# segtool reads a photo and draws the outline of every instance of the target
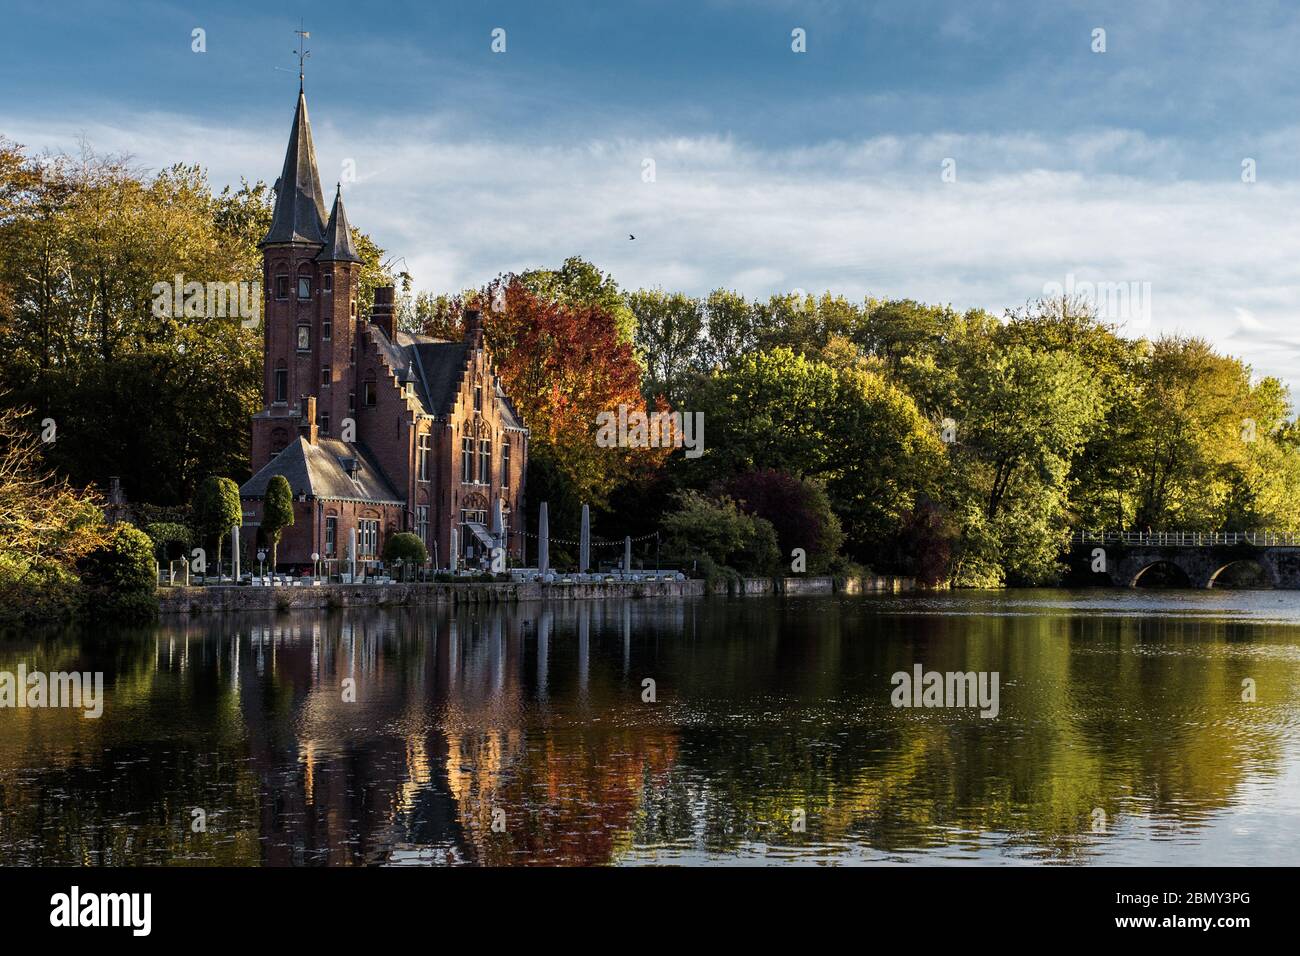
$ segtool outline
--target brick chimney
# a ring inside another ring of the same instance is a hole
[[[482,320],[480,311],[476,309],[466,309],[463,316],[464,339],[467,344],[474,348],[481,348],[483,340]]]
[[[300,403],[301,417],[299,423],[299,433],[308,443],[313,445],[317,443],[318,432],[317,413],[317,400],[315,395],[301,396]]]
[[[371,317],[371,322],[381,328],[391,343],[394,337],[394,312],[395,290],[393,286],[382,286],[375,289],[374,300]]]

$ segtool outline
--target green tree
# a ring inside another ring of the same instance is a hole
[[[534,295],[558,305],[574,309],[597,309],[611,317],[620,343],[632,344],[635,337],[636,318],[612,275],[603,272],[591,263],[577,256],[571,256],[557,269],[535,269],[519,274],[519,281]]]
[[[54,475],[41,454],[46,445],[39,438],[38,423],[24,417],[21,410],[0,407],[0,623],[67,620],[75,611],[76,582],[75,567],[77,560],[104,541],[104,518],[99,497],[91,492],[79,491]]]
[[[641,290],[628,295],[629,305],[636,318],[636,347],[645,371],[642,387],[648,403],[661,395],[674,405],[680,398],[685,377],[693,370],[697,356],[704,315],[700,301],[679,293],[666,293],[661,290]]]
[[[712,499],[693,490],[681,494],[674,509],[663,520],[664,544],[667,553],[673,560],[701,562],[707,577],[720,568],[730,568],[741,574],[768,575],[775,573],[780,558],[775,531],[771,523],[762,518],[746,514],[732,498]]]
[[[151,522],[142,528],[153,543],[155,558],[161,563],[186,557],[191,546],[192,534],[187,526],[174,522]]]
[[[703,303],[704,317],[704,336],[700,343],[699,366],[705,370],[727,370],[757,346],[754,311],[744,297],[733,291],[718,289],[712,292]]]
[[[78,155],[31,156],[0,142],[0,380],[15,384],[6,401],[57,421],[59,438],[47,451],[48,462],[78,487],[101,483],[118,475],[130,500],[174,505],[190,500],[204,474],[248,474],[248,417],[260,407],[262,380],[262,333],[238,315],[209,315],[207,307],[177,314],[168,287],[179,274],[185,283],[256,286],[263,278],[259,242],[270,220],[269,189],[261,182],[215,193],[201,167],[176,165],[149,176],[121,158],[84,151]],[[392,281],[379,249],[363,235],[354,235],[362,259],[359,307],[364,314],[375,286]],[[244,299],[260,311],[261,295],[254,293]]]
[[[221,568],[223,538],[236,525],[242,522],[242,510],[238,486],[229,478],[210,476],[200,485],[193,504],[194,526],[203,539],[216,537],[216,565],[219,576]]]
[[[836,351],[839,342],[851,343],[863,321],[863,310],[858,306],[828,292],[819,297],[808,294],[793,293],[774,295],[765,303],[755,303],[752,307],[755,336],[759,347],[768,350],[785,346],[796,353],[826,361],[829,351]]]
[[[699,488],[755,469],[768,468],[823,481],[846,534],[851,553],[861,561],[878,561],[893,545],[892,538],[939,476],[944,457],[935,429],[922,416],[911,398],[876,372],[860,368],[839,369],[781,347],[768,352],[756,352],[698,383],[686,407],[703,411],[706,428],[704,456],[677,465],[685,485]]]
[[[101,616],[133,621],[148,621],[156,617],[158,611],[153,543],[145,533],[125,523],[113,526],[104,544],[94,549],[82,558],[79,564],[85,611],[89,616]]]
[[[949,499],[964,517],[967,542],[965,567],[978,567],[978,583],[985,583],[1000,572],[1017,581],[1040,583],[1051,581],[1059,571],[1057,559],[1068,532],[1068,477],[1072,463],[1102,411],[1082,362],[1069,355],[1048,353],[1014,345],[990,356],[986,363],[965,373],[960,406],[955,413],[957,440],[953,445],[954,478],[949,487]]]
[[[1250,457],[1249,443],[1243,440],[1244,421],[1256,415],[1247,368],[1237,360],[1221,356],[1203,339],[1166,337],[1151,344],[1148,358],[1141,367],[1142,383],[1133,418],[1125,423],[1120,434],[1131,452],[1125,468],[1130,487],[1136,491],[1133,504],[1134,523],[1139,527],[1218,530],[1225,522],[1234,484],[1240,479]],[[1255,437],[1270,440],[1268,422],[1262,430],[1255,422]]]
[[[287,479],[281,475],[274,475],[269,481],[264,495],[261,528],[271,546],[272,552],[271,570],[276,569],[278,562],[278,546],[283,529],[294,525],[294,513],[292,489]]]

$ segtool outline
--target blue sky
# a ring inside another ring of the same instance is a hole
[[[342,179],[352,221],[406,261],[420,287],[444,291],[482,282],[499,273],[585,255],[629,287],[661,285],[699,294],[721,285],[756,296],[792,289],[908,297],[1002,311],[1059,284],[1120,283],[1148,307],[1127,306],[1111,317],[1144,334],[1172,331],[1205,335],[1264,371],[1290,378],[1300,347],[1295,305],[1300,288],[1300,127],[1296,122],[1300,5],[1262,2],[985,3],[920,0],[887,3],[769,2],[533,3],[124,4],[114,12],[89,3],[18,3],[0,40],[0,132],[34,149],[74,149],[79,138],[154,168],[178,161],[204,164],[217,183],[277,175],[296,91],[295,30],[301,15],[312,33],[306,87],[324,181]],[[205,29],[207,53],[191,52],[191,30]],[[491,52],[491,30],[506,30],[506,53]],[[806,30],[807,53],[790,50],[794,28]],[[1095,28],[1106,30],[1106,52],[1092,51]],[[1255,161],[1256,182],[1241,182],[1245,159]]]

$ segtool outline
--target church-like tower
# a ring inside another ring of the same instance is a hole
[[[391,285],[376,289],[371,303],[358,303],[361,265],[339,189],[327,217],[302,84],[267,235],[262,239],[264,365],[263,408],[252,416],[251,477],[240,489],[249,548],[265,542],[260,526],[266,490],[276,475],[289,482],[296,521],[282,532],[278,553],[281,564],[335,573],[376,564],[389,537],[405,530],[425,542],[433,567],[448,567],[453,561],[485,563],[494,551],[518,558],[525,551],[521,531],[529,434],[498,379],[476,312],[467,313],[461,340],[444,340],[398,328]]]
[[[355,411],[355,362],[358,333],[357,295],[360,259],[352,239],[340,191],[336,192],[331,212],[326,215],[304,93],[301,87],[282,171],[276,185],[272,224],[262,241],[264,302],[263,315],[264,353],[263,410],[253,418],[252,468],[255,473],[305,428],[317,428],[322,435],[338,436],[344,420]]]

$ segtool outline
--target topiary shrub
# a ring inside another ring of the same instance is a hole
[[[137,622],[152,621],[158,614],[153,543],[145,533],[128,524],[118,524],[111,529],[104,544],[85,555],[78,563],[82,586],[82,610],[88,617],[100,617]]]
[[[428,557],[427,550],[422,540],[415,534],[408,532],[402,532],[388,537],[383,548],[383,561],[390,563],[400,560],[405,564],[421,565],[427,561]]]
[[[273,571],[278,567],[278,547],[283,529],[294,525],[293,494],[288,481],[283,475],[275,475],[269,480],[264,496],[261,529],[271,546],[272,557],[271,566]]]
[[[216,571],[220,574],[224,535],[231,533],[231,529],[242,521],[242,508],[238,485],[231,479],[211,475],[200,485],[193,504],[193,524],[199,535],[216,539]]]

